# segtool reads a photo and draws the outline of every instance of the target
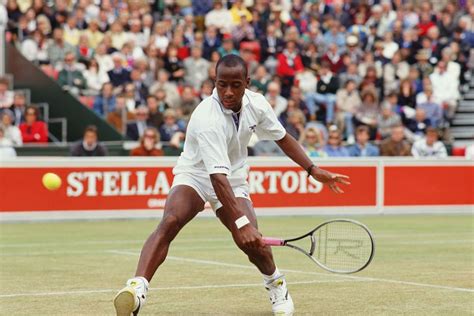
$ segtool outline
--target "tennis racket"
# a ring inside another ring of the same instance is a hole
[[[324,222],[308,233],[296,238],[288,239],[283,239],[266,237],[262,238],[266,245],[273,246],[286,246],[298,250],[307,256],[320,267],[330,272],[346,274],[353,273],[360,271],[367,267],[373,258],[375,248],[374,239],[369,229],[363,224],[354,220],[346,219],[335,219]]]

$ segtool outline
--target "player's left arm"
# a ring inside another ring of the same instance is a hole
[[[303,168],[315,179],[320,182],[327,184],[331,190],[337,193],[343,193],[343,190],[336,184],[350,185],[349,177],[345,175],[333,173],[315,166],[313,162],[309,158],[303,150],[301,146],[290,134],[286,133],[282,139],[276,141],[277,145],[281,148],[286,155]]]

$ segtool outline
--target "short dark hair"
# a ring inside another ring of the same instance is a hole
[[[356,130],[356,134],[363,133],[371,134],[368,132],[370,131],[368,127],[369,126],[361,125],[359,126],[358,126]]]
[[[244,76],[246,79],[248,75],[248,71],[247,66],[245,62],[240,56],[233,54],[229,54],[219,59],[216,65],[216,73],[217,75],[218,69],[221,64],[227,67],[235,67],[240,66],[243,70],[244,72]]]
[[[97,136],[98,134],[98,130],[96,126],[94,125],[90,125],[86,126],[86,127],[84,131],[84,136],[87,132],[91,132],[96,134]]]

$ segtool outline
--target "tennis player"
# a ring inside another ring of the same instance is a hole
[[[275,265],[270,247],[265,245],[258,230],[257,221],[250,197],[247,178],[249,168],[246,163],[248,143],[253,132],[262,140],[273,140],[290,158],[307,171],[308,175],[325,184],[336,193],[343,193],[338,184],[349,184],[347,176],[328,172],[317,167],[313,163],[306,155],[296,140],[288,134],[278,120],[271,106],[262,95],[246,89],[250,82],[245,62],[239,56],[230,54],[220,59],[216,66],[216,88],[211,96],[203,100],[194,111],[188,125],[184,149],[173,171],[174,180],[166,202],[163,217],[157,228],[146,241],[142,249],[135,276],[127,281],[126,287],[119,291],[114,300],[117,315],[124,316],[136,315],[144,305],[149,283],[158,268],[165,260],[170,244],[180,230],[204,208],[204,204],[207,200],[218,217],[231,233],[235,242],[262,274],[265,287],[268,291],[272,305],[272,310],[275,315],[291,315],[294,311],[294,306],[284,277]]]

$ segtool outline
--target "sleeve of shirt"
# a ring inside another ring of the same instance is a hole
[[[255,131],[260,141],[261,140],[274,140],[272,141],[280,140],[287,134],[285,129],[278,119],[270,104],[262,97],[261,99],[264,107],[264,111],[262,111],[261,116],[257,125]]]
[[[231,164],[227,152],[227,144],[224,133],[220,132],[216,129],[208,129],[198,133],[197,139],[199,147],[201,153],[201,157],[204,163],[206,169],[209,174],[221,174],[230,175],[231,169]]]

